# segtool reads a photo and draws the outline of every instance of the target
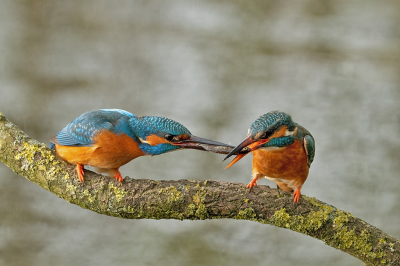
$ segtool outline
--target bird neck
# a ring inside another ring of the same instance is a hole
[[[274,138],[268,141],[268,142],[261,146],[262,148],[275,147],[283,147],[288,146],[294,143],[295,139],[295,136],[282,136],[284,137],[280,137]]]
[[[115,125],[114,126],[114,133],[119,134],[125,134],[127,135],[136,141],[138,141],[137,140],[134,133],[131,128],[129,121],[127,118],[123,117],[124,118],[119,119]]]
[[[146,155],[152,155],[150,156],[158,155],[172,151],[180,149],[182,147],[172,145],[167,143],[163,143],[156,145],[152,146],[146,143],[141,143],[140,142],[139,147]]]

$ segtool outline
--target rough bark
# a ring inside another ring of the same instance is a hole
[[[209,180],[205,181],[182,180],[170,181],[160,181],[126,178],[122,185],[114,179],[85,170],[85,182],[82,186],[76,177],[75,167],[57,158],[55,153],[44,144],[32,139],[13,124],[0,112],[0,160],[18,174],[71,203],[102,214],[129,219],[186,219],[195,220],[228,218],[253,221],[289,229],[322,240],[325,244],[345,252],[361,260],[367,265],[400,265],[400,242],[377,228],[346,212],[313,198],[302,195],[299,204],[295,206],[291,194],[264,186],[255,187],[250,193],[243,184]]]

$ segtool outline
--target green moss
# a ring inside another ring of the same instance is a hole
[[[357,249],[360,249],[359,244],[361,244],[363,251],[362,253],[368,252],[372,249],[371,244],[367,245],[364,244],[368,241],[368,237],[364,232],[363,237],[359,238],[357,234],[356,234],[354,230],[347,230],[347,227],[344,227],[340,229],[339,228],[333,238],[337,240],[337,247],[343,249],[348,249],[353,246],[357,246]]]
[[[193,206],[197,206],[195,213],[195,216],[199,218],[200,219],[204,219],[208,218],[209,214],[208,216],[207,210],[204,204],[204,200],[207,194],[206,190],[202,187],[199,186],[199,184],[196,184],[196,190],[197,188],[196,194],[192,197],[193,201],[196,204]]]
[[[47,175],[46,176],[48,180],[55,180],[57,175],[60,171],[60,170],[54,167],[52,167],[47,171]]]
[[[136,210],[132,208],[130,208],[132,207],[128,205],[125,209],[128,213],[136,213]]]
[[[185,214],[180,212],[179,210],[173,210],[166,206],[172,206],[168,204],[160,207],[160,205],[156,205],[146,206],[148,207],[141,206],[137,209],[134,209],[130,207],[127,208],[128,212],[132,214],[133,215],[129,217],[137,218],[156,219],[177,219],[182,220],[185,218]],[[146,208],[146,210],[143,209]]]
[[[304,216],[299,215],[295,216],[288,214],[284,208],[278,211],[270,218],[269,222],[274,225],[281,227],[288,228],[292,230],[306,234],[316,231],[329,222],[332,217],[333,219],[334,238],[333,236],[334,243],[329,244],[339,249],[355,250],[354,252],[365,257],[374,259],[377,258],[382,258],[382,262],[387,254],[382,250],[372,251],[372,244],[370,243],[371,237],[368,231],[364,230],[359,234],[356,233],[354,229],[348,229],[349,218],[353,216],[349,213],[339,210],[333,209],[332,207],[324,205],[312,199],[309,200],[314,205],[320,207],[321,209],[317,211],[312,211]],[[385,239],[381,239],[379,243],[385,243]],[[324,242],[329,240],[323,238]]]
[[[199,219],[203,220],[207,218],[208,218],[209,215],[208,214],[204,204],[200,203],[197,208],[195,214]]]
[[[358,254],[373,259],[378,258],[382,258],[381,262],[385,261],[386,253],[380,248],[374,251],[372,250],[371,237],[368,231],[364,230],[359,234],[356,233],[354,229],[349,229],[347,225],[349,221],[349,218],[354,218],[354,216],[349,213],[340,210],[336,210],[336,216],[333,220],[333,227],[335,231],[334,237],[335,243],[333,243],[333,246],[340,249],[350,249],[354,250]],[[386,240],[382,238],[379,241],[379,245],[386,243]]]
[[[36,164],[43,167],[45,163],[46,164],[53,161],[55,157],[47,147],[43,144],[39,146],[38,144],[32,145],[26,142],[23,142],[24,146],[23,150],[15,155],[15,159],[18,160],[23,159],[29,163],[28,168],[35,167],[35,164],[33,164],[34,159],[36,152],[40,152],[42,156],[42,160],[37,163]]]
[[[159,189],[159,193],[160,193],[168,196],[167,201],[167,202],[172,203],[170,202],[182,201],[183,199],[182,193],[175,188],[177,187],[171,186],[168,187]]]
[[[192,198],[195,203],[198,204],[203,203],[206,196],[206,190],[204,188],[200,187],[199,187],[196,193]]]
[[[182,220],[190,216],[195,217],[197,208],[194,204],[189,204],[187,211],[181,211],[186,207],[181,205],[184,200],[183,193],[177,190],[177,188],[173,186],[158,189],[159,197],[151,197],[145,204],[141,206],[136,209],[130,207],[126,208],[128,214],[127,214],[122,218],[135,218],[158,219],[177,219]],[[200,209],[196,214],[202,217],[205,215],[201,213],[204,211]],[[164,197],[167,196],[167,199]]]
[[[359,235],[353,230],[348,230],[346,226],[342,228],[337,230],[336,234],[333,236],[336,241],[336,247],[338,248],[353,249],[359,254],[368,258],[377,259],[375,258],[382,259],[381,262],[385,260],[386,254],[383,250],[379,249],[375,251],[372,250],[372,244],[370,243],[371,239],[370,233],[364,229]]]
[[[193,204],[189,204],[187,208],[187,212],[188,216],[193,216],[195,214],[196,206]]]
[[[322,208],[323,206],[327,206],[323,204],[314,197],[310,197],[303,195],[302,196],[303,200],[304,199],[313,205],[317,207]]]
[[[246,208],[246,209],[239,211],[239,212],[236,216],[232,217],[235,219],[248,220],[252,220],[257,221],[256,217],[256,213],[255,213],[253,208]]]
[[[40,172],[34,175],[31,175],[33,179],[37,177],[43,177],[48,180],[55,180],[60,173],[66,173],[63,175],[67,175],[66,171],[63,169],[55,166],[59,164],[55,157],[49,149],[43,144],[34,144],[32,145],[26,142],[23,143],[24,146],[21,152],[17,153],[14,158],[21,161],[21,166],[22,170]],[[40,158],[35,157],[37,153],[40,153]]]
[[[83,193],[84,196],[87,197],[88,201],[91,203],[93,203],[94,202],[94,198],[92,196],[89,192],[88,189],[85,189]]]
[[[127,193],[128,192],[115,186],[110,182],[109,184],[109,188],[113,190],[114,194],[115,194],[116,200],[117,203],[121,201],[125,196]]]
[[[333,227],[337,230],[338,230],[344,227],[344,225],[348,223],[349,219],[349,218],[348,214],[340,210],[337,210],[336,214],[337,216],[338,217],[334,218]]]
[[[72,194],[75,194],[76,191],[76,187],[74,185],[67,183],[66,186],[66,190],[72,192]]]
[[[276,226],[281,227],[289,228],[290,226],[290,215],[287,213],[285,208],[282,208],[282,209],[275,212],[271,219],[272,221],[271,225],[272,224]]]
[[[332,212],[332,208],[327,206],[323,206],[322,210],[316,211],[311,211],[305,216],[297,215],[299,216],[292,216],[287,213],[285,208],[282,209],[274,213],[274,215],[270,218],[269,222],[274,225],[281,227],[288,228],[295,231],[307,234],[311,232],[319,229],[329,220],[329,216]]]

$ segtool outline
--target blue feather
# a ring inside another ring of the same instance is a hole
[[[150,155],[158,155],[171,151],[179,149],[182,149],[180,148],[182,147],[173,145],[166,143],[164,143],[153,146],[149,145],[145,143],[141,143],[140,142],[139,147],[145,154]]]
[[[315,143],[314,139],[311,135],[307,135],[304,137],[305,141],[305,148],[307,153],[308,159],[308,165],[310,166],[314,159],[315,153]]]
[[[293,136],[285,136],[283,137],[273,138],[263,145],[261,146],[264,147],[283,147],[291,145],[295,141],[295,137]]]
[[[137,117],[130,119],[130,124],[132,129],[137,136],[143,139],[145,139],[147,136],[155,134],[156,135],[162,137],[167,133],[173,135],[178,135],[187,134],[188,136],[192,136],[189,130],[181,124],[173,120],[164,117],[152,116],[145,116],[143,117]]]
[[[276,111],[272,111],[268,113],[261,116],[253,122],[250,128],[251,134],[253,138],[257,133],[262,132],[272,133],[279,128],[284,125],[286,125],[289,130],[289,131],[293,131],[295,127],[295,125],[293,121],[292,120],[291,116],[283,112]]]
[[[56,139],[54,140],[56,144],[67,146],[90,146],[94,144],[94,138],[101,130],[108,130],[117,133],[125,133],[132,137],[134,135],[129,126],[128,120],[135,116],[129,112],[117,109],[103,109],[101,110],[97,110],[86,112],[77,118],[58,133]]]

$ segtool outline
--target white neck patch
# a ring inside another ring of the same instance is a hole
[[[295,131],[292,131],[286,130],[285,136],[293,136],[293,135]]]
[[[149,142],[139,137],[139,140],[143,143],[149,144],[150,146]]]

